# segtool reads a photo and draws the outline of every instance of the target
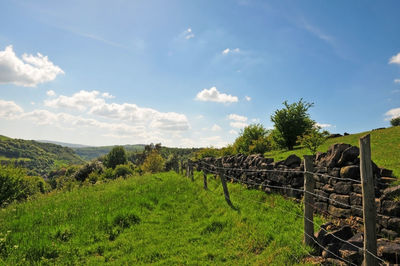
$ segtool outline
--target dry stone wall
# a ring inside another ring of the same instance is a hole
[[[323,214],[328,214],[334,217],[346,219],[350,218],[362,223],[362,193],[360,175],[359,148],[344,143],[332,145],[326,153],[318,153],[314,160],[314,173],[315,187],[314,206],[316,211]],[[300,190],[304,188],[304,168],[303,161],[295,155],[290,155],[287,159],[275,162],[270,158],[265,158],[260,154],[246,156],[242,154],[217,158],[205,158],[196,162],[198,170],[206,168],[214,173],[220,171],[220,167],[224,168],[226,178],[234,182],[240,181],[247,184],[249,188],[261,189],[267,192],[276,192],[290,197],[301,198],[303,194]],[[377,225],[380,234],[394,238],[399,237],[400,229],[400,187],[389,187],[389,182],[393,180],[391,171],[377,166],[374,162],[373,168],[376,203],[378,216]]]

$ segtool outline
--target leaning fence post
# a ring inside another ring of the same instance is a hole
[[[220,169],[219,172],[219,173],[221,180],[222,185],[225,198],[225,199],[229,206],[233,207],[233,205],[230,199],[229,192],[227,187],[226,180],[225,176],[224,169]]]
[[[314,244],[314,233],[313,212],[313,201],[314,187],[313,170],[314,172],[313,165],[313,155],[304,155],[304,234],[304,244],[311,246]]]
[[[360,153],[360,171],[362,186],[363,211],[364,227],[364,265],[368,266],[373,265],[379,265],[375,258],[377,254],[376,222],[376,216],[375,193],[371,159],[370,136],[369,134],[364,136],[359,139]]]

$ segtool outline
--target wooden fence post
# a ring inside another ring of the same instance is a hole
[[[207,171],[203,165],[202,169],[203,173],[204,187],[205,191],[206,190],[208,189],[207,180]]]
[[[220,169],[219,174],[221,179],[222,187],[223,185],[223,190],[226,202],[227,202],[230,207],[233,207],[233,205],[230,199],[229,193],[226,182],[225,174],[223,169]]]
[[[190,173],[191,181],[194,181],[194,168],[193,164],[191,164],[190,169]]]
[[[377,255],[376,221],[375,192],[371,159],[370,136],[369,134],[364,136],[359,139],[360,153],[360,171],[362,186],[363,215],[364,225],[364,265],[368,266],[373,265],[379,265],[376,259],[373,255]]]
[[[312,193],[314,193],[314,184],[313,173],[314,169],[313,168],[313,155],[304,155],[304,200],[304,243],[309,246],[314,245],[314,234],[313,211],[313,202],[314,202]]]

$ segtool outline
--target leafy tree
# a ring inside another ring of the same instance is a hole
[[[301,144],[305,147],[310,150],[313,155],[316,154],[318,147],[324,143],[329,135],[329,131],[324,131],[320,132],[321,127],[313,127],[311,130],[307,131],[304,135],[299,137],[298,139]]]
[[[264,128],[261,124],[251,124],[243,129],[238,136],[235,141],[233,145],[234,148],[237,153],[249,154],[256,153],[263,153],[267,151],[271,146],[269,142],[268,137],[269,131]]]
[[[195,159],[200,159],[204,158],[209,157],[215,158],[220,156],[220,152],[217,148],[211,147],[207,147],[209,148],[203,148],[196,152],[195,155]]]
[[[391,120],[390,122],[392,126],[400,126],[400,116],[392,119]]]
[[[149,172],[154,173],[162,171],[164,167],[164,160],[161,156],[157,151],[158,150],[153,150],[146,158],[142,166],[142,167],[145,172]]]
[[[179,159],[178,155],[174,154],[170,154],[167,159],[165,163],[165,170],[168,171],[173,170],[177,172],[179,171]]]
[[[116,146],[107,154],[106,159],[106,166],[113,169],[118,165],[127,163],[127,157],[125,149],[121,146]]]
[[[129,165],[121,165],[121,164],[117,166],[116,167],[114,170],[114,174],[115,178],[121,177],[126,178],[126,176],[131,175],[133,174],[133,170],[131,169]]]
[[[312,120],[307,112],[309,108],[313,106],[313,103],[308,103],[301,99],[299,101],[288,105],[288,101],[283,102],[284,108],[276,110],[272,116],[271,114],[271,120],[274,124],[274,129],[272,133],[273,140],[281,147],[289,150],[293,150],[293,148],[296,144],[298,137],[304,135],[308,131],[312,129],[316,122]]]

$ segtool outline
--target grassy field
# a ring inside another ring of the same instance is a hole
[[[248,190],[237,184],[229,184],[231,198],[237,210],[229,208],[224,200],[221,187],[218,180],[209,177],[209,191],[203,190],[200,174],[196,172],[194,183],[185,178],[174,173],[163,173],[113,181],[110,183],[78,188],[69,192],[59,192],[44,196],[24,203],[11,205],[5,209],[0,210],[0,264],[13,265],[31,264],[84,265],[102,264],[107,263],[113,265],[153,264],[158,265],[221,265],[286,265],[301,264],[307,251],[302,244],[302,231],[303,225],[301,205],[277,195],[267,195],[260,191]]]
[[[371,134],[371,147],[372,159],[378,166],[387,168],[393,170],[394,175],[400,178],[400,126],[366,132],[330,139],[327,140],[325,144],[321,145],[317,151],[326,152],[331,145],[337,143],[347,143],[352,145],[359,146],[359,138],[367,134]],[[272,157],[276,160],[286,159],[291,154],[295,154],[301,157],[307,154],[311,154],[309,151],[301,147],[297,147],[292,151],[276,151],[268,152],[264,155],[267,157]]]

